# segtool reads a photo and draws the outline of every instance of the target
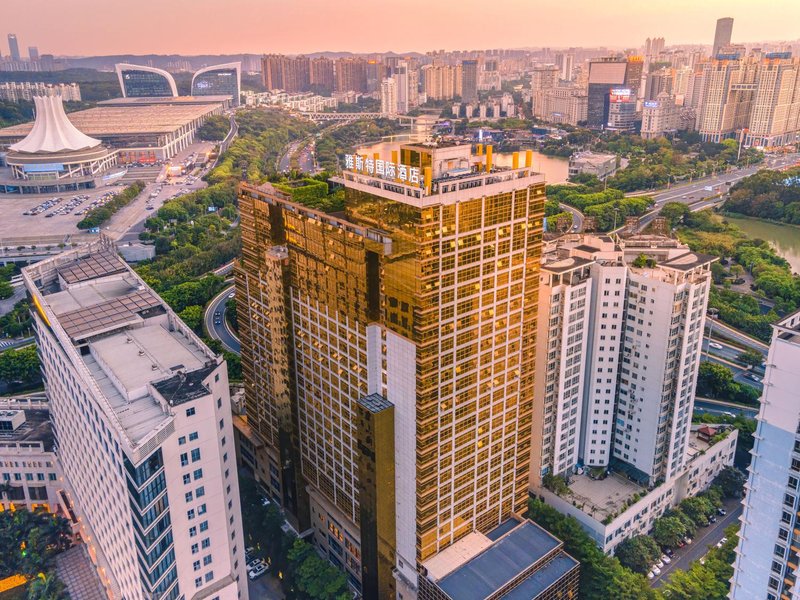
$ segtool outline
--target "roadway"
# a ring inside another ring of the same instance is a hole
[[[769,347],[769,345],[721,322],[717,319],[706,319],[706,328],[710,331],[716,328],[716,333],[724,337],[740,344],[748,348],[759,351],[766,357]]]
[[[725,414],[742,415],[752,418],[756,418],[759,409],[754,407],[747,407],[742,405],[716,400],[706,398],[696,397],[694,404],[694,411],[700,413],[707,413],[719,416]]]
[[[572,229],[575,233],[583,230],[584,220],[584,216],[582,212],[576,208],[572,206],[566,204],[560,203],[559,208],[563,211],[571,213],[573,218],[572,223]]]
[[[734,380],[738,383],[746,384],[756,388],[759,392],[763,392],[763,385],[760,381],[756,381],[750,376],[756,376],[759,380],[763,380],[764,374],[764,365],[753,368],[749,368],[739,363],[738,357],[742,350],[720,340],[713,341],[722,348],[714,348],[710,347],[708,338],[703,338],[702,350],[705,360],[719,364],[728,368],[734,373]]]
[[[718,521],[707,527],[699,527],[691,544],[676,549],[670,564],[664,566],[661,570],[661,574],[650,581],[651,586],[657,588],[664,584],[669,579],[669,575],[677,569],[687,571],[693,562],[705,556],[711,548],[715,546],[724,536],[724,532],[727,527],[737,522],[742,512],[741,499],[728,499],[723,502],[728,514],[722,517],[718,517]]]
[[[763,162],[755,165],[744,167],[734,167],[727,171],[696,179],[690,182],[677,184],[661,190],[634,192],[626,196],[632,196],[651,195],[654,200],[653,210],[640,218],[640,227],[645,226],[656,217],[658,212],[663,205],[670,202],[679,202],[691,205],[691,210],[695,212],[722,202],[728,188],[738,181],[751,175],[764,168],[779,169],[789,167],[800,160],[800,154],[793,153],[774,157],[769,157]]]
[[[237,337],[231,329],[226,318],[226,303],[233,295],[235,286],[231,285],[224,289],[216,296],[211,300],[206,309],[204,317],[204,322],[205,328],[211,338],[219,340],[224,348],[229,351],[238,354],[241,352],[241,345]]]

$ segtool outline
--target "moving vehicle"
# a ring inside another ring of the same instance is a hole
[[[708,346],[711,348],[720,350],[724,347],[720,344],[715,342],[709,342]]]

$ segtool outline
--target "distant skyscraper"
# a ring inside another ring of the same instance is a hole
[[[554,88],[558,83],[560,76],[560,72],[558,66],[554,65],[547,65],[535,67],[532,72],[531,87],[532,91],[536,91]]]
[[[36,46],[32,46],[28,48],[28,52],[29,58],[32,61],[38,61],[39,59],[39,52],[37,47]]]
[[[15,34],[8,34],[8,42],[9,46],[10,56],[12,60],[17,61],[21,60],[18,42]]]
[[[758,420],[745,498],[730,594],[731,600],[797,598],[796,582],[800,520],[797,513],[800,509],[800,421],[798,414],[800,379],[800,313],[794,313],[773,326],[772,340],[768,355],[763,394]]]
[[[349,57],[336,60],[335,67],[335,83],[336,91],[343,92],[353,91],[363,93],[367,91],[367,60],[358,57],[352,58]]]
[[[329,93],[333,91],[335,86],[334,61],[331,58],[319,57],[311,60],[310,65],[310,83],[316,92],[322,92]]]
[[[396,76],[382,79],[381,90],[381,112],[385,114],[394,114],[398,113],[398,86]]]
[[[462,101],[466,103],[473,103],[478,101],[478,61],[474,60],[466,60],[462,62],[462,88],[461,93]]]
[[[590,127],[601,128],[605,126],[608,120],[609,102],[609,96],[611,89],[624,87],[626,83],[627,59],[618,57],[610,57],[591,61],[589,67],[587,122]]]
[[[289,92],[298,92],[307,91],[310,85],[310,60],[303,56],[293,57],[272,54],[262,57],[262,79],[265,86],[268,90],[281,90]]]
[[[715,58],[721,48],[730,45],[731,42],[734,19],[729,17],[717,19],[714,40],[711,57]]]
[[[645,44],[645,57],[650,58],[655,58],[664,51],[665,43],[665,39],[662,37],[658,37],[654,38],[647,38]]]
[[[559,69],[559,76],[562,81],[572,81],[572,73],[574,66],[574,55],[572,54],[560,53],[556,55],[556,65]]]

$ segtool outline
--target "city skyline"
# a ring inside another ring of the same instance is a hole
[[[684,0],[668,3],[661,1],[645,6],[623,2],[598,8],[587,0],[576,0],[569,4],[573,8],[566,14],[563,4],[551,1],[510,0],[503,14],[514,18],[498,19],[495,28],[486,32],[487,16],[483,3],[473,0],[459,3],[456,22],[453,6],[412,0],[401,8],[378,7],[373,11],[313,0],[301,6],[269,0],[230,0],[222,11],[208,0],[194,2],[190,9],[179,2],[164,6],[145,0],[123,20],[99,11],[98,0],[67,0],[56,5],[42,1],[11,0],[7,5],[6,33],[15,33],[23,47],[33,43],[53,54],[68,56],[89,56],[121,54],[196,54],[356,52],[424,52],[436,49],[529,48],[545,47],[562,48],[574,46],[619,48],[640,47],[647,36],[665,36],[668,45],[687,44],[711,45],[717,18],[732,17],[736,23],[734,42],[795,41],[799,38],[793,25],[800,17],[800,4],[789,0],[778,0],[757,7],[744,1],[695,3]],[[295,26],[301,25],[305,34],[297,36]],[[570,26],[567,31],[558,23],[569,20]],[[93,12],[93,19],[84,19],[87,11]]]

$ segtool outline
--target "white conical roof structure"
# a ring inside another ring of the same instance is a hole
[[[99,146],[101,141],[88,136],[77,129],[69,120],[64,109],[61,96],[48,94],[34,97],[36,115],[33,127],[27,136],[21,141],[8,147],[13,151],[28,153],[52,153],[82,150]]]

